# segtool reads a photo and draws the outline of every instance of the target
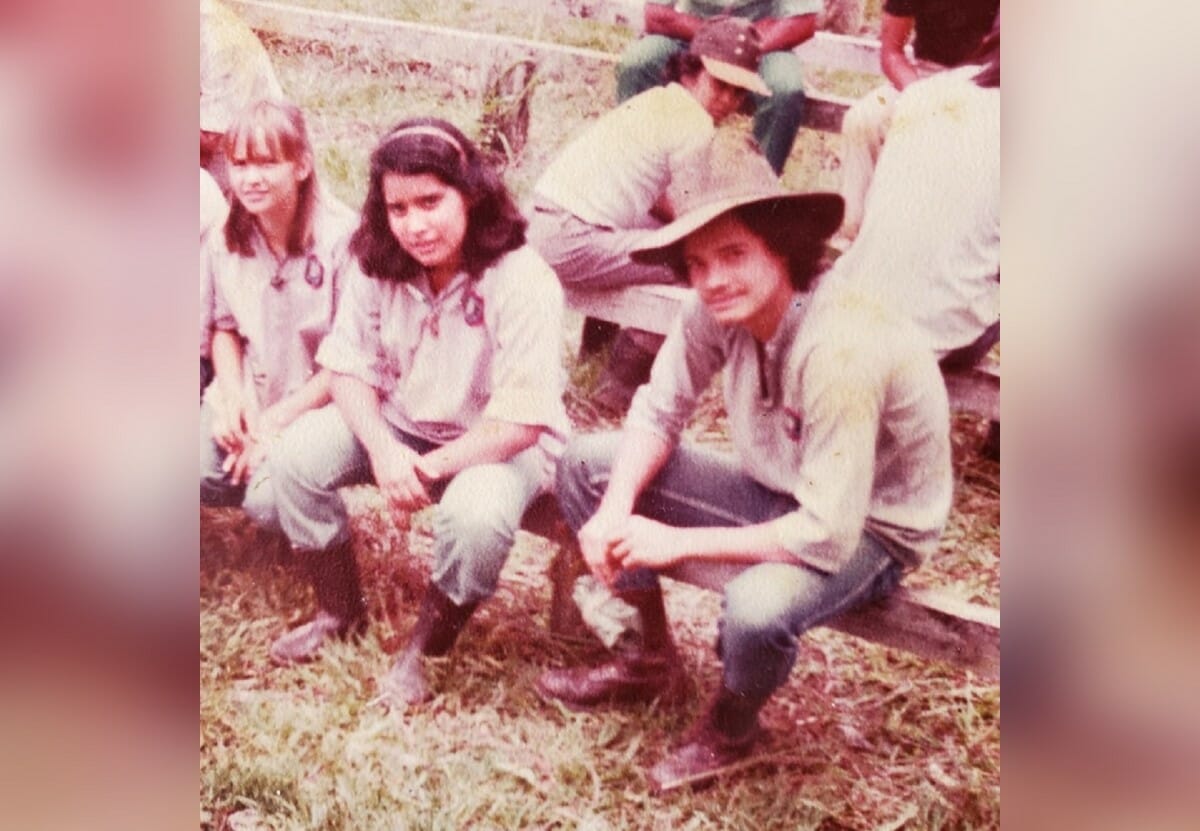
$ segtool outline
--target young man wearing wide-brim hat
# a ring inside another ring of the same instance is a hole
[[[605,665],[548,671],[537,681],[540,694],[576,707],[674,696],[686,685],[664,611],[660,574],[724,592],[718,651],[723,664],[722,685],[680,746],[648,772],[656,791],[706,780],[752,753],[764,738],[757,715],[772,693],[785,682],[797,655],[796,638],[809,628],[889,591],[936,547],[948,513],[952,489],[948,401],[934,358],[916,330],[871,299],[834,283],[814,287],[827,239],[842,221],[842,202],[838,195],[786,193],[761,158],[717,144],[677,181],[679,215],[633,255],[642,262],[665,263],[685,274],[697,291],[667,337],[648,384],[639,390],[621,433],[578,436],[559,463],[558,496],[590,570],[639,613],[640,625]],[[678,443],[680,434],[700,395],[721,371],[733,454]]]

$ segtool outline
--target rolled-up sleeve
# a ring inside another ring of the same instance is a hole
[[[340,272],[336,277],[339,297],[332,329],[322,342],[315,357],[318,363],[334,372],[355,377],[379,390],[385,389],[382,367],[382,343],[380,333],[380,321],[382,298],[384,288],[377,279],[365,275],[352,257],[342,259]]]
[[[207,319],[202,317],[202,327],[234,331],[239,327],[222,284],[222,270],[235,267],[231,261],[231,257],[226,250],[222,234],[209,234],[204,248],[202,264],[202,303],[206,304],[206,308],[202,308],[202,313],[207,312]]]
[[[639,388],[633,399],[625,424],[660,437],[672,444],[676,443],[695,407],[696,403],[726,359],[723,333],[707,313],[698,297],[693,295],[688,298],[683,309],[674,322],[654,363],[649,382]]]
[[[853,345],[822,345],[809,354],[803,366],[789,369],[803,373],[799,402],[784,402],[802,417],[800,464],[792,494],[800,507],[771,522],[777,543],[804,563],[827,572],[835,572],[843,566],[858,545],[869,509],[875,473],[876,448],[886,380],[880,377],[879,364]]]
[[[564,299],[562,288],[550,267],[528,248],[510,258],[503,266],[515,270],[505,291],[494,293],[496,307],[493,318],[495,349],[491,365],[491,395],[482,415],[486,418],[512,423],[547,427],[557,434],[565,434],[567,427],[562,398],[565,387],[565,371],[562,359]]]

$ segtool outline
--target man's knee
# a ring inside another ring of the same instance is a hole
[[[804,80],[800,62],[790,53],[770,53],[763,58],[758,71],[772,94],[770,101],[778,103],[779,101],[796,99],[803,100],[804,94]]]
[[[264,529],[274,531],[281,529],[274,489],[274,476],[273,472],[263,477],[256,477],[248,484],[242,504],[243,511],[255,524]]]
[[[578,435],[571,440],[558,463],[555,489],[566,520],[577,531],[596,508],[606,486],[608,474],[616,449],[615,434]]]
[[[664,73],[665,65],[672,54],[686,47],[686,43],[660,35],[644,35],[629,46],[622,54],[618,62],[616,70],[619,100],[623,101],[645,90],[661,84],[665,81]]]
[[[725,593],[725,617],[730,627],[745,632],[772,630],[785,626],[791,612],[811,588],[804,568],[780,563],[766,563],[746,570],[727,585]]]

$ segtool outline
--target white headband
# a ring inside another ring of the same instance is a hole
[[[457,139],[444,129],[431,125],[412,125],[399,128],[386,135],[384,142],[407,135],[424,135],[439,138],[453,147],[462,163],[466,164],[466,154],[464,149]]]

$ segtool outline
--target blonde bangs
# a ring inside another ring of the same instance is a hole
[[[303,118],[298,108],[286,103],[261,100],[249,106],[236,117],[225,134],[225,148],[229,160],[259,162],[298,161],[310,151]]]

